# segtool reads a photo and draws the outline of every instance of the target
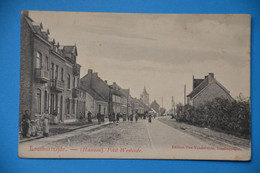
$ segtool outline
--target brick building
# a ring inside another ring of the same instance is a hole
[[[220,83],[214,78],[214,73],[210,73],[203,79],[195,79],[193,75],[193,89],[191,93],[187,96],[188,104],[195,106],[195,107],[205,103],[214,99],[218,97],[221,97],[229,100],[232,101],[233,99],[231,96],[229,91]]]
[[[131,108],[129,102],[130,93],[130,89],[123,89],[115,82],[114,81],[112,85],[110,85],[111,90],[111,94],[116,96],[112,96],[112,99],[113,109],[117,111],[116,112],[118,111],[123,114],[124,113],[128,114],[127,115],[131,114]],[[116,101],[116,97],[120,97],[120,103],[119,105]]]
[[[57,116],[60,121],[74,120],[80,116],[84,111],[81,105],[86,102],[83,94],[79,95],[85,91],[80,89],[79,83],[80,75],[80,70],[81,66],[77,63],[77,49],[75,45],[67,46],[61,46],[53,39],[49,37],[50,33],[48,29],[43,28],[42,23],[37,23],[30,18],[27,11],[23,11],[21,18],[21,63],[20,92],[20,115],[22,115],[25,110],[29,110],[33,118],[37,117],[46,112],[54,116]]]
[[[86,99],[87,101],[85,106],[86,108],[86,112],[90,111],[92,113],[92,117],[96,117],[97,113],[100,112],[102,114],[107,115],[108,111],[108,103],[105,99],[92,89],[89,87],[85,85],[82,85],[82,88],[84,88],[86,92]]]
[[[87,74],[83,77],[80,80],[81,86],[86,90],[87,96],[87,100],[90,101],[86,103],[86,108],[87,110],[92,112],[93,116],[97,116],[95,115],[99,112],[104,115],[107,116],[109,112],[109,108],[110,92],[109,86],[106,81],[103,81],[98,75],[98,73],[92,71],[94,70],[90,69],[89,69]]]

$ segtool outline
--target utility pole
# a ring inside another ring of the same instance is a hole
[[[175,107],[174,96],[172,96],[172,103],[171,107],[172,105],[172,110],[173,112],[171,113],[175,114]]]
[[[184,105],[186,105],[186,83],[184,86]]]
[[[183,116],[185,112],[186,98],[186,83],[184,86],[184,99],[183,112]]]
[[[163,106],[163,96],[162,98],[162,108]]]

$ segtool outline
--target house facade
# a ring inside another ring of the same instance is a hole
[[[92,113],[92,117],[96,117],[98,112],[99,112],[104,115],[107,115],[108,111],[108,102],[97,93],[89,87],[85,86],[82,85],[82,87],[86,92],[86,99],[87,101],[85,105],[86,113],[86,115],[88,111]]]
[[[90,69],[89,69],[87,74],[83,77],[80,80],[80,81],[82,88],[86,90],[86,100],[87,98],[86,107],[86,111],[90,111],[94,117],[95,116],[96,116],[98,112],[107,116],[110,110],[109,109],[110,91],[109,86],[106,81],[103,81],[98,75],[98,73],[92,71],[94,70]]]
[[[210,73],[203,79],[194,79],[194,75],[193,78],[193,88],[192,92],[188,95],[187,96],[188,104],[189,104],[196,107],[200,105],[202,105],[209,101],[211,101],[216,98],[218,97],[227,99],[231,101],[233,101],[233,99],[231,96],[229,91],[219,82],[215,79],[214,74],[215,73]]]
[[[44,28],[42,24],[34,21],[30,18],[27,11],[23,11],[21,18],[21,66],[20,89],[20,115],[22,115],[25,110],[29,110],[33,118],[39,117],[44,113],[48,113],[53,116],[57,116],[59,121],[74,120],[79,116],[79,103],[85,102],[84,97],[79,98],[79,92],[80,66],[77,62],[77,49],[76,45],[62,46],[48,35],[50,35],[49,30]]]
[[[113,110],[115,110],[115,112],[126,113],[128,115],[130,114],[131,110],[131,108],[129,102],[130,93],[130,89],[123,89],[115,82],[112,83],[114,84],[110,85],[110,86],[112,97]],[[120,103],[119,101],[120,99]],[[118,98],[119,97],[121,98]]]

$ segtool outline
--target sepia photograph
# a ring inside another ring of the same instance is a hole
[[[21,11],[20,103],[19,118],[19,157],[26,158],[104,158],[127,159],[177,159],[200,160],[223,160],[246,161],[251,160],[251,93],[250,89],[251,67],[251,16],[247,14],[181,14],[123,13],[72,12],[45,11]]]

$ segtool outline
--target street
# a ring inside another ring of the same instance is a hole
[[[234,150],[230,148],[221,149],[222,146],[211,145],[189,134],[183,132],[167,125],[161,122],[156,119],[152,119],[152,123],[148,123],[148,120],[139,119],[138,122],[125,122],[121,121],[118,123],[108,123],[101,125],[96,125],[89,127],[58,135],[26,142],[20,144],[18,148],[27,148],[28,151],[30,147],[63,147],[66,152],[62,153],[59,153],[59,157],[84,157],[83,152],[89,152],[88,156],[95,158],[102,153],[104,158],[113,158],[122,157],[122,153],[119,152],[120,149],[127,150],[127,149],[137,153],[128,153],[127,158],[184,158],[194,157],[198,159],[207,157],[212,159],[212,155],[216,154],[216,159],[221,158],[225,155],[234,155],[235,160],[240,158],[239,154],[245,155],[242,149]],[[45,158],[51,155],[44,155]]]

